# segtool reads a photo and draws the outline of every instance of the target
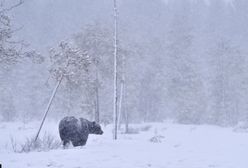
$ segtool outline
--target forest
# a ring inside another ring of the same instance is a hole
[[[189,1],[179,0],[164,2],[157,0],[151,2],[147,0],[130,1],[132,0],[119,3],[118,32],[118,96],[120,101],[121,83],[125,82],[121,113],[126,114],[131,122],[162,121],[169,118],[181,123],[208,124],[215,124],[225,126],[234,125],[241,121],[248,121],[248,104],[246,96],[248,92],[247,73],[247,16],[246,11],[248,3],[244,0],[226,2],[217,0],[207,1]],[[107,122],[112,122],[113,106],[113,75],[114,68],[113,23],[112,6],[110,1],[100,1],[98,6],[90,1],[81,2],[77,15],[73,16],[77,11],[64,11],[64,17],[62,9],[66,7],[67,2],[41,1],[28,1],[4,13],[5,5],[1,14],[1,76],[0,80],[1,90],[0,100],[1,106],[1,120],[8,121],[20,120],[26,122],[33,120],[40,120],[55,84],[68,59],[74,60],[74,64],[69,66],[66,77],[61,84],[48,117],[58,119],[65,115],[73,115],[86,116],[93,120],[98,112],[100,121]],[[94,14],[89,18],[80,16],[90,11]],[[76,8],[78,1],[74,0],[71,3],[71,8]],[[24,13],[25,8],[29,8],[34,7],[28,11],[34,14]],[[69,17],[75,17],[75,26]],[[85,10],[87,3],[91,9]],[[25,24],[31,18],[30,23]]]

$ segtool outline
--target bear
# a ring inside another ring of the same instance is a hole
[[[103,132],[100,125],[94,121],[93,122],[86,120],[88,119],[80,118],[78,119],[73,116],[66,116],[68,117],[64,117],[59,123],[59,133],[62,141],[64,149],[70,141],[74,147],[79,146],[83,146],[86,144],[89,134],[94,134],[101,135],[104,133]]]

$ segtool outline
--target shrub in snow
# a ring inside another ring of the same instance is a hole
[[[54,149],[58,149],[61,145],[61,143],[60,141],[55,139],[54,137],[49,134],[46,134],[46,132],[42,138],[39,138],[35,141],[34,139],[36,138],[27,138],[25,142],[22,144],[18,145],[18,144],[12,137],[11,139],[11,143],[13,151],[19,153],[35,151],[46,151]]]
[[[156,135],[149,140],[149,141],[155,143],[161,143],[165,137],[160,135]]]
[[[161,135],[158,134],[158,131],[156,127],[154,131],[155,137],[154,135],[151,139],[150,137],[150,142],[157,143],[161,143],[162,141],[165,137]]]

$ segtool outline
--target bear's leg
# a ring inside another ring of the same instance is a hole
[[[79,142],[75,140],[74,141],[73,139],[72,144],[74,147],[80,146],[80,142]]]
[[[86,143],[86,141],[80,141],[79,144],[80,146],[84,146]]]
[[[84,146],[86,143],[86,141],[79,140],[77,141],[72,141],[73,146],[75,147],[80,146]]]
[[[69,141],[68,140],[64,140],[62,141],[63,143],[63,148],[66,148],[68,145]]]

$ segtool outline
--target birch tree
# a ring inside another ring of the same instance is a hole
[[[114,104],[113,112],[113,116],[114,132],[113,137],[115,141],[117,138],[117,133],[118,125],[117,127],[118,121],[118,112],[117,105],[118,101],[117,90],[117,63],[118,41],[117,30],[118,32],[118,17],[117,4],[117,0],[114,0],[114,90],[113,94],[114,100],[113,106]]]
[[[62,75],[65,81],[62,84],[60,100],[62,102],[57,104],[66,107],[67,111],[62,112],[65,114],[73,114],[73,106],[80,103],[84,105],[83,98],[85,95],[85,89],[88,82],[88,78],[90,62],[88,55],[85,51],[83,51],[76,47],[72,43],[66,42],[61,42],[58,48],[50,50],[50,60],[52,64],[50,70],[51,77],[57,81],[59,81]],[[80,114],[79,110],[76,114]]]
[[[55,96],[62,81],[64,79],[65,79],[67,83],[68,81],[77,83],[77,84],[81,82],[82,78],[81,77],[85,75],[85,72],[87,72],[87,68],[89,63],[87,54],[83,53],[78,49],[71,47],[69,43],[63,42],[61,42],[58,50],[52,49],[51,49],[50,53],[50,57],[52,64],[52,68],[51,66],[50,72],[52,76],[57,82],[50,97],[49,101],[45,110],[44,115],[42,119],[41,124],[35,137],[35,141],[37,140],[40,132],[47,116],[50,109]]]
[[[0,43],[0,64],[4,66],[5,67],[14,63],[16,63],[21,56],[21,52],[22,47],[21,43],[14,41],[13,41],[12,37],[15,31],[14,29],[13,31],[11,20],[9,16],[8,17],[8,12],[19,6],[24,2],[21,0],[16,4],[12,6],[8,7],[5,6],[4,1],[0,1]]]

